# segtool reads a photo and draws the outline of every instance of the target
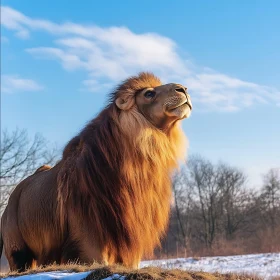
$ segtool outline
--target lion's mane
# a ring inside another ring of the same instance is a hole
[[[168,131],[162,131],[153,126],[139,111],[134,101],[136,92],[147,87],[155,87],[161,84],[160,80],[151,73],[141,73],[140,75],[128,79],[117,88],[111,96],[108,106],[94,119],[74,138],[69,142],[64,151],[61,168],[58,177],[58,197],[60,208],[61,221],[65,221],[69,209],[75,209],[81,220],[87,221],[88,226],[99,243],[104,258],[109,263],[121,263],[128,265],[139,262],[143,255],[151,254],[159,242],[167,227],[171,200],[171,183],[170,176],[173,170],[178,167],[178,160],[185,157],[186,139],[178,123],[174,124]],[[129,107],[126,111],[118,109],[114,102],[117,97],[121,97],[125,100],[129,100]]]

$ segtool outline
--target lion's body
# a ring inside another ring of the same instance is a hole
[[[183,157],[185,146],[185,138],[177,123],[166,133],[152,127],[143,116],[138,112],[136,107],[128,112],[119,113],[117,107],[111,104],[100,113],[98,117],[94,119],[74,138],[65,147],[62,160],[52,168],[47,167],[39,168],[37,172],[20,183],[12,194],[2,219],[2,234],[6,255],[12,269],[23,269],[35,260],[40,265],[54,262],[63,263],[70,261],[78,261],[88,263],[95,261],[109,263],[121,263],[128,266],[137,267],[143,255],[152,253],[154,248],[160,243],[160,239],[164,233],[168,222],[171,194],[170,174],[177,165],[178,158]],[[151,78],[149,86],[156,86],[159,82]]]
[[[42,262],[46,255],[48,259],[53,250],[52,245],[58,242],[56,240],[59,235],[59,231],[54,226],[57,222],[57,216],[55,210],[57,206],[57,195],[56,180],[58,167],[55,167],[49,171],[36,173],[20,183],[10,197],[8,206],[5,211],[2,218],[2,234],[4,242],[6,254],[9,263],[13,262],[13,258],[17,258],[19,263],[29,266],[36,257],[40,256]],[[12,267],[12,269],[17,269],[17,267]]]

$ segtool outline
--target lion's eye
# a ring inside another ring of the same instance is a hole
[[[156,91],[149,90],[145,92],[144,95],[146,98],[150,99],[154,97],[156,93],[154,92]]]

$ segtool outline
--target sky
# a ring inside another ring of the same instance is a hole
[[[261,1],[257,0],[215,1],[164,0],[120,1],[74,1],[2,0],[1,7],[1,129],[15,130],[15,128],[26,129],[31,136],[38,132],[61,149],[71,138],[77,134],[90,119],[94,118],[107,102],[107,95],[124,79],[141,71],[153,71],[164,83],[176,82],[186,86],[193,102],[193,111],[191,117],[183,122],[183,128],[189,140],[189,154],[198,154],[216,163],[222,161],[239,168],[248,175],[247,186],[257,188],[262,185],[262,176],[271,168],[280,167],[280,10],[280,0]]]

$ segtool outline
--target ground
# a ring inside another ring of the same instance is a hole
[[[15,280],[25,280],[29,279],[38,280],[49,280],[53,279],[78,280],[84,279],[89,280],[99,280],[103,279],[110,280],[116,279],[121,280],[147,279],[151,280],[156,279],[167,279],[206,280],[257,280],[261,279],[270,280],[280,279],[280,253],[262,254],[236,256],[218,257],[192,258],[183,258],[163,260],[143,261],[141,264],[141,269],[137,271],[131,271],[119,266],[106,267],[96,264],[90,267],[77,265],[63,266],[53,266],[30,271],[24,274],[19,275],[14,273],[7,274],[1,276],[9,280],[13,279],[13,276],[19,276]]]

